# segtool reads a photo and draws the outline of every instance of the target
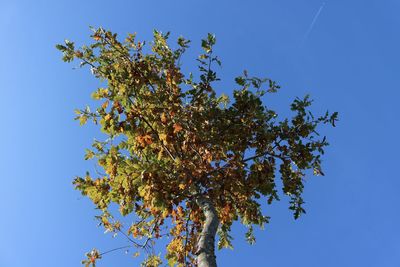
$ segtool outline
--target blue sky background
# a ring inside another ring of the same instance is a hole
[[[94,127],[80,127],[73,119],[73,110],[90,102],[89,94],[98,84],[87,69],[72,70],[73,65],[62,63],[54,46],[67,38],[82,44],[90,39],[88,25],[105,27],[122,35],[137,31],[139,39],[150,40],[153,28],[172,32],[174,37],[181,35],[193,40],[192,48],[184,60],[187,69],[191,69],[201,38],[211,31],[217,35],[217,51],[224,63],[219,73],[223,81],[217,87],[228,94],[232,89],[232,79],[247,68],[251,74],[273,78],[282,86],[280,93],[269,97],[266,103],[287,114],[288,105],[294,97],[310,93],[315,100],[314,112],[323,112],[327,109],[341,113],[338,128],[325,130],[331,144],[324,159],[326,177],[309,177],[306,186],[305,195],[307,215],[295,222],[284,201],[266,208],[273,219],[264,232],[257,232],[257,244],[251,247],[245,243],[241,227],[234,227],[235,249],[222,251],[217,254],[220,266],[385,266],[399,266],[400,256],[399,131],[400,37],[400,2],[396,0],[328,0],[307,39],[301,42],[322,2],[318,0],[176,1],[44,1],[0,0],[0,130],[1,149],[0,158],[0,267],[79,266],[84,253],[94,247],[104,251],[127,243],[122,239],[113,239],[96,226],[93,205],[72,188],[72,177],[93,169],[93,164],[83,160],[84,149],[90,145],[96,132]],[[138,261],[120,251],[106,256],[97,266],[139,266]]]

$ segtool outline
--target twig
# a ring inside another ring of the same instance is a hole
[[[109,250],[105,252],[98,254],[101,256],[102,256],[109,253],[114,251],[123,249],[133,247],[129,245],[130,246],[124,246]]]

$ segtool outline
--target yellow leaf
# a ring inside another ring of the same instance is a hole
[[[104,118],[105,121],[107,121],[111,119],[111,115],[109,114],[107,114]]]
[[[167,139],[167,135],[163,133],[161,133],[159,134],[159,138],[161,141],[165,141],[166,143]]]
[[[184,190],[186,186],[184,185],[186,184],[179,184],[178,188],[179,186],[179,189]]]
[[[165,150],[161,149],[158,154],[158,155],[157,159],[160,160],[161,160],[162,156],[163,158],[163,153],[164,151]]]
[[[165,124],[167,122],[167,118],[165,113],[162,113],[161,116],[161,122]]]
[[[80,125],[82,125],[86,124],[88,117],[85,115],[81,115],[79,118]]]

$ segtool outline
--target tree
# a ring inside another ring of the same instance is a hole
[[[294,114],[292,118],[278,119],[277,113],[263,105],[263,96],[277,91],[279,87],[274,81],[250,76],[245,72],[235,79],[238,89],[234,90],[232,102],[227,95],[217,95],[212,83],[219,80],[212,66],[222,64],[212,52],[216,39],[211,33],[200,43],[204,51],[198,58],[199,79],[195,81],[193,73],[186,76],[181,71],[180,58],[191,42],[180,37],[174,50],[167,42],[169,35],[154,30],[154,39],[148,52],[144,42],[136,41],[134,34],[130,34],[123,42],[118,40],[115,33],[99,28],[93,29],[93,44],[76,49],[74,43],[69,41],[56,47],[63,52],[63,61],[70,62],[77,58],[82,66],[89,66],[94,76],[102,81],[105,86],[93,91],[92,98],[100,102],[95,109],[87,107],[82,110],[76,110],[77,118],[82,126],[89,120],[100,126],[106,137],[103,141],[94,141],[93,148],[87,151],[85,159],[95,159],[105,172],[75,178],[74,185],[84,195],[90,198],[101,212],[97,218],[107,231],[124,235],[131,242],[129,246],[149,252],[143,266],[159,266],[162,259],[150,251],[156,240],[169,237],[165,256],[170,266],[216,266],[215,239],[218,234],[218,248],[232,247],[230,232],[232,223],[238,220],[249,229],[245,236],[249,243],[254,243],[253,226],[263,227],[270,219],[262,213],[262,201],[270,204],[280,196],[276,180],[277,176],[282,179],[282,192],[290,198],[290,207],[296,219],[304,212],[302,195],[304,177],[311,170],[316,175],[323,175],[321,168],[321,155],[328,144],[325,137],[320,138],[317,129],[318,125],[329,123],[335,126],[337,113],[314,117],[309,108],[312,102],[307,95],[304,99],[296,98],[290,107]],[[94,249],[83,263],[87,266],[93,265],[104,255]],[[125,225],[113,210],[116,205],[123,216],[132,215],[132,225]]]

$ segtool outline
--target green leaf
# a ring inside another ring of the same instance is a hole
[[[68,49],[66,48],[68,47],[63,46],[65,45],[57,44],[56,47],[57,49],[63,52]]]
[[[246,241],[251,245],[255,244],[256,241],[253,230],[253,226],[250,225],[247,232],[245,234]]]
[[[246,80],[241,76],[237,77],[236,76],[235,81],[236,83],[241,86],[245,86],[246,82]]]

